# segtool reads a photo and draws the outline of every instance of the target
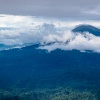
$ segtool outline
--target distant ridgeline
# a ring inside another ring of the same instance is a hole
[[[78,26],[71,31],[76,32],[82,32],[80,33],[87,32],[94,34],[92,35],[100,36],[100,29],[95,27],[91,25],[80,25]]]

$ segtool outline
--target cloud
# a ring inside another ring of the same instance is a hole
[[[99,16],[100,15],[99,11],[100,13],[100,5],[98,6],[97,6],[91,9],[88,9],[82,13],[93,15],[91,16],[95,15],[93,16]]]
[[[99,52],[100,54],[100,37],[95,36],[91,33],[83,33],[85,34],[79,33],[76,34],[70,31],[77,25],[82,24],[89,24],[100,27],[99,23],[100,23],[99,21],[77,21],[71,20],[71,21],[48,18],[31,16],[23,16],[5,15],[0,15],[0,50],[16,48],[20,48],[24,46],[36,44],[40,44],[40,47],[37,49],[44,49],[50,51],[52,51],[56,49],[67,50],[78,50],[83,51],[90,50],[95,52]]]
[[[49,52],[57,49],[66,50],[75,50],[84,51],[89,50],[95,52],[99,52],[100,54],[100,37],[94,36],[93,34],[89,33],[83,33],[85,34],[78,33],[76,34],[72,32],[68,31],[62,35],[51,35],[44,37],[44,45],[39,47],[39,49],[44,49],[49,51]]]
[[[62,17],[60,18],[64,17],[70,19],[70,18],[73,19],[100,19],[98,16],[92,16],[88,13],[89,14],[83,13],[83,12],[89,9],[91,10],[92,9],[100,5],[100,0],[90,0],[92,1],[88,0],[58,0],[60,1],[56,0],[16,0],[18,1],[14,0],[0,0],[0,13],[4,14],[8,14],[23,15],[41,16],[58,17]]]

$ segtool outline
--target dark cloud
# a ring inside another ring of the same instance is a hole
[[[99,8],[100,0],[0,0],[0,13],[6,14],[10,14],[25,15],[30,15],[41,16],[58,17],[63,17],[70,18],[74,19],[72,18],[81,19],[98,19],[100,18],[100,14],[97,14],[98,11],[95,10],[99,10],[96,8]],[[93,11],[97,13],[89,13]]]

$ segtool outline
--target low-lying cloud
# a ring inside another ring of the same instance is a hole
[[[46,36],[43,38],[44,44],[44,45],[39,47],[39,49],[44,49],[49,51],[49,52],[57,49],[66,50],[78,50],[82,52],[89,50],[95,52],[100,52],[100,37],[94,36],[93,34],[89,33],[78,33],[76,34],[70,31],[65,32],[64,34],[57,36],[59,35],[50,35]]]
[[[78,50],[83,52],[84,51],[90,50],[91,51],[100,53],[100,37],[96,36],[91,33],[86,32],[84,33],[74,33],[71,31],[77,24],[82,23],[81,21],[79,22],[76,21],[70,22],[52,19],[43,18],[39,18],[30,16],[20,16],[6,15],[2,15],[0,21],[1,22],[0,29],[0,50],[16,48],[20,48],[24,46],[30,45],[39,44],[38,50],[39,49],[48,50],[49,52],[57,49],[66,50]],[[98,26],[99,24],[96,22],[93,23],[91,20],[90,25],[91,23]],[[13,17],[13,21],[12,19]],[[2,19],[4,20],[1,20]],[[89,24],[89,21],[88,22]]]

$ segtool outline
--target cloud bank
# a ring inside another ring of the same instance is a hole
[[[21,48],[28,45],[38,44],[41,45],[37,48],[39,49],[48,50],[49,52],[57,49],[66,50],[78,50],[83,52],[84,51],[90,50],[91,51],[100,53],[100,37],[98,37],[94,35],[91,33],[86,32],[84,33],[74,33],[71,31],[77,24],[81,24],[85,22],[79,21],[69,21],[53,19],[44,18],[29,16],[22,16],[4,15],[0,15],[0,50],[10,49],[15,48]],[[97,26],[99,26],[99,22],[87,21],[87,23]]]
[[[86,33],[82,34],[83,33],[78,33],[76,34],[70,31],[65,32],[64,34],[60,35],[52,35],[44,36],[43,40],[44,42],[43,46],[40,46],[39,49],[44,49],[49,51],[49,52],[57,49],[66,50],[78,50],[82,52],[87,51],[87,50],[100,53],[100,37],[94,36],[94,35],[90,33]]]

